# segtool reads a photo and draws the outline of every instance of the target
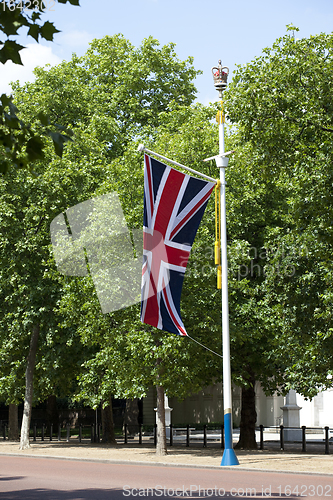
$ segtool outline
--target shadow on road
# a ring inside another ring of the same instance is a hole
[[[0,476],[0,481],[14,481],[24,479],[24,477],[22,476],[7,476],[9,477],[4,476]]]
[[[70,491],[66,491],[46,489],[32,489],[7,492],[0,494],[0,498],[4,500],[88,500],[119,500],[128,497],[132,498],[138,496],[143,496],[153,498],[158,498],[164,500],[172,498],[183,498],[187,497],[201,499],[209,498],[210,499],[216,499],[226,497],[237,499],[244,498],[244,492],[238,495],[234,492],[225,490],[221,491],[208,490],[200,492],[193,492],[183,495],[181,491],[170,488],[164,491],[151,489],[143,490],[138,489],[134,491],[119,489],[83,489]],[[270,492],[270,498],[287,498],[291,500],[295,500],[299,497],[292,495],[287,495]],[[259,500],[267,497],[266,493],[257,492],[250,496],[252,500]]]

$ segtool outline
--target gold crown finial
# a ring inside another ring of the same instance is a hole
[[[219,65],[212,68],[212,72],[214,83],[215,88],[219,91],[220,96],[222,99],[222,93],[226,88],[227,84],[227,80],[229,73],[229,68],[225,66],[222,66],[222,64],[221,60],[219,60],[218,64]]]

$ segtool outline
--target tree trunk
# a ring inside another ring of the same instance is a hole
[[[255,381],[254,376],[251,376],[248,387],[242,387],[241,408],[240,436],[239,441],[235,448],[242,449],[257,449],[257,446],[255,434],[255,427],[257,416],[255,405]]]
[[[19,439],[18,418],[18,406],[15,404],[9,404],[9,422],[8,435],[8,439],[12,441],[18,441]]]
[[[160,386],[156,386],[157,394],[157,410],[156,415],[157,431],[157,435],[156,454],[162,456],[167,454],[166,439],[165,416],[164,393],[164,389]]]
[[[113,415],[112,402],[112,397],[110,396],[109,400],[109,404],[103,409],[103,405],[101,410],[102,428],[102,442],[111,444],[116,445],[117,443],[115,438],[114,425]]]
[[[40,328],[38,324],[33,327],[31,336],[29,352],[27,360],[27,365],[25,375],[25,395],[23,415],[21,430],[21,434],[20,447],[21,450],[30,448],[29,438],[31,415],[32,411],[33,391],[33,376],[35,365],[36,356],[38,343],[39,333]]]
[[[138,418],[139,416],[139,412],[138,399],[127,399],[126,402],[125,416],[124,420],[127,425],[127,429],[130,435],[133,435],[138,432],[139,428],[138,426],[139,424]]]

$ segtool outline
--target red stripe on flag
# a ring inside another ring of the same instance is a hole
[[[168,181],[165,185],[159,201],[159,206],[164,208],[161,210],[157,210],[154,228],[154,230],[158,231],[165,238],[166,233],[170,219],[171,218],[175,203],[179,194],[180,189],[185,175],[171,168],[167,180]]]

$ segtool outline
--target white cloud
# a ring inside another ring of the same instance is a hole
[[[21,84],[29,81],[33,81],[35,77],[34,76],[33,71],[36,66],[45,66],[46,64],[55,65],[60,63],[61,59],[52,52],[52,48],[35,43],[37,44],[27,44],[25,49],[20,52],[23,66],[12,63],[12,61],[7,61],[4,65],[0,64],[0,95],[3,93],[11,94],[11,89],[10,82],[19,80]]]
[[[89,44],[92,40],[94,36],[86,31],[78,30],[74,30],[67,33],[63,33],[59,34],[57,40],[60,45],[65,47],[75,52],[79,49],[83,49],[84,53],[87,49]]]

